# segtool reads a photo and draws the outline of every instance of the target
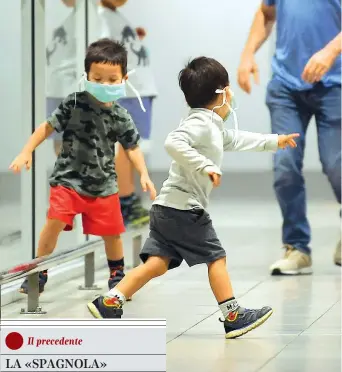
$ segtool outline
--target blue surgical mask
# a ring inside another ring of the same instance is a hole
[[[93,96],[99,101],[105,103],[116,101],[126,96],[126,87],[124,81],[120,84],[103,84],[89,81],[84,77],[85,90]]]
[[[104,84],[88,81],[85,71],[79,83],[79,88],[83,79],[84,82],[84,87],[86,91],[96,98],[99,102],[107,103],[119,100],[121,98],[126,97],[126,82],[132,90],[136,95],[140,104],[142,111],[146,112],[139,93],[128,80],[123,80],[121,84]],[[127,74],[128,75],[135,72],[134,69]],[[75,104],[76,102],[76,92],[75,94]]]

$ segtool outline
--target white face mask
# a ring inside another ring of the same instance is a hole
[[[231,112],[233,114],[234,122],[234,126],[236,131],[238,131],[238,121],[237,116],[235,111],[237,108],[237,107],[233,109],[231,105],[228,103],[226,95],[226,90],[221,89],[217,89],[215,92],[215,93],[224,95],[223,96],[223,101],[221,105],[213,107],[212,114],[213,116],[214,112],[215,109],[223,107],[224,105],[228,106],[229,110],[227,115],[223,120],[223,121],[227,121]],[[232,102],[233,100],[234,94],[230,89],[230,93],[232,97]]]

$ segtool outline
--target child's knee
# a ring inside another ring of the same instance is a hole
[[[150,277],[152,278],[160,276],[164,274],[168,271],[168,268],[170,261],[168,258],[154,256],[156,257],[149,257],[145,264],[146,265],[146,269]]]
[[[211,268],[212,266],[219,265],[226,265],[226,257],[222,257],[218,259],[207,264],[208,268]]]
[[[55,248],[58,237],[61,232],[65,228],[66,224],[64,222],[57,220],[48,219],[48,220],[46,224],[42,230],[40,234],[39,247],[43,250],[45,254],[51,254]]]
[[[112,235],[108,236],[102,236],[102,240],[103,239],[105,243],[109,243],[118,244],[116,243],[121,242],[121,235]]]

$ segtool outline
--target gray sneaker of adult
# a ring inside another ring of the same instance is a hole
[[[334,256],[334,263],[339,266],[341,266],[341,240],[340,240],[337,245],[336,248]]]
[[[270,267],[270,271],[271,275],[289,275],[312,274],[312,261],[311,256],[301,252],[296,249],[291,245],[285,245],[284,247],[286,250],[284,258],[277,261]]]

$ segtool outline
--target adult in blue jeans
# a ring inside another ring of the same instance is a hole
[[[272,25],[276,22],[277,32],[276,51],[272,61],[273,76],[268,86],[266,102],[270,112],[273,133],[300,133],[297,151],[279,151],[274,157],[274,187],[283,217],[282,239],[286,250],[285,257],[271,266],[271,275],[312,273],[312,265],[310,243],[310,227],[306,214],[306,191],[302,172],[306,133],[310,119],[314,116],[317,128],[319,153],[323,170],[331,185],[337,201],[341,204],[341,3],[337,0],[303,0],[299,1],[281,0],[263,0],[255,16],[247,42],[242,54],[238,75],[239,86],[247,93],[251,93],[250,74],[258,83],[258,69],[254,55],[271,33]],[[338,242],[334,256],[334,262],[341,267],[341,242]]]

